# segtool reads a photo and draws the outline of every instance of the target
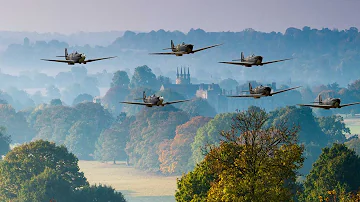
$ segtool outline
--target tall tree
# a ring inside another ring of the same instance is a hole
[[[130,80],[128,76],[127,72],[118,70],[118,71],[115,72],[113,76],[112,81],[110,85],[111,89],[113,87],[119,86],[123,87],[128,88],[129,83],[130,85]]]
[[[3,201],[9,199],[16,198],[23,183],[44,172],[45,168],[51,169],[61,174],[63,179],[69,183],[72,189],[79,188],[88,184],[88,183],[83,173],[79,171],[78,160],[73,154],[69,153],[64,146],[56,146],[55,143],[40,140],[16,147],[7,154],[0,166],[0,199]]]
[[[318,196],[324,196],[327,192],[335,189],[339,193],[340,189],[345,189],[346,192],[355,191],[355,192],[359,189],[360,185],[360,173],[357,171],[360,166],[360,157],[353,151],[347,148],[344,144],[340,144],[334,143],[331,148],[324,148],[318,160],[314,164],[312,169],[309,175],[308,174],[304,183],[304,190],[303,194],[305,200],[309,201],[313,201],[318,200]]]
[[[6,128],[4,127],[0,127],[0,157],[5,154],[10,150],[10,146],[11,138],[10,136],[6,134]]]
[[[141,87],[148,88],[158,91],[160,87],[158,80],[157,81],[156,76],[148,66],[144,65],[145,66],[140,66],[135,68],[134,74],[131,80],[130,87],[133,88]]]
[[[336,143],[344,143],[346,140],[345,134],[350,134],[350,129],[346,126],[342,117],[343,116],[336,115],[332,115],[334,116],[320,117],[317,120],[321,129],[325,134],[329,136],[329,144]]]
[[[250,108],[249,110],[238,114],[235,118],[230,131],[222,131],[221,135],[223,139],[218,146],[210,145],[206,151],[206,156],[203,162],[208,168],[204,170],[210,170],[210,176],[217,176],[214,180],[209,183],[206,174],[195,176],[201,178],[193,182],[200,184],[188,184],[192,187],[199,187],[202,183],[206,189],[206,184],[211,184],[208,190],[202,188],[202,193],[184,198],[182,194],[178,194],[176,200],[190,201],[195,198],[199,201],[292,201],[294,191],[297,171],[302,165],[303,159],[302,155],[303,147],[297,144],[297,139],[298,127],[294,127],[288,128],[285,122],[280,123],[277,125],[266,127],[265,123],[269,117],[264,110],[259,111],[255,108]],[[180,181],[177,193],[181,193],[185,189],[190,189],[184,187],[182,181],[187,181],[190,176],[184,175]],[[186,191],[190,193],[194,191]]]

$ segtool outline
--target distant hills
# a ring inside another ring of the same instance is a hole
[[[189,66],[192,76],[201,80],[218,81],[225,78],[233,78],[237,80],[287,81],[291,78],[292,82],[309,84],[337,82],[343,86],[354,80],[359,78],[358,71],[360,64],[360,35],[358,29],[353,27],[346,30],[332,30],[325,28],[320,30],[306,27],[302,29],[288,28],[284,34],[277,32],[265,33],[249,29],[239,32],[206,32],[200,29],[192,29],[187,33],[176,31],[172,32],[161,30],[144,33],[137,33],[130,31],[123,33],[112,32],[106,33],[80,33],[76,35],[66,37],[59,35],[44,35],[48,38],[37,41],[36,33],[33,38],[29,35],[30,42],[26,44],[22,42],[17,44],[11,44],[0,56],[1,69],[35,69],[42,70],[62,68],[67,68],[67,65],[40,61],[39,58],[50,58],[63,53],[65,47],[75,51],[84,52],[88,58],[118,55],[116,59],[91,64],[87,65],[89,71],[100,71],[104,69],[112,70],[119,69],[128,69],[132,71],[137,66],[146,64],[156,73],[175,78],[176,67]],[[226,43],[222,46],[191,55],[186,55],[181,57],[148,55],[149,52],[159,51],[170,46],[171,39],[176,43],[185,42],[195,44],[194,48],[199,48],[217,43]],[[293,57],[293,60],[265,66],[249,68],[217,63],[221,61],[228,61],[239,58],[242,50],[246,56],[252,53],[262,55],[265,61]],[[98,40],[99,46],[80,45],[87,42],[94,44]],[[45,42],[52,37],[56,40]],[[77,41],[79,45],[70,45]],[[113,43],[108,42],[113,36]]]

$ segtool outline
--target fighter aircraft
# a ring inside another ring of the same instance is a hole
[[[67,48],[65,48],[65,55],[63,56],[55,56],[58,57],[65,57],[65,60],[59,60],[41,59],[42,60],[46,61],[59,62],[68,63],[68,65],[74,65],[75,63],[84,64],[95,61],[109,59],[117,57],[117,56],[101,58],[86,60],[86,55],[83,53],[73,52],[75,53],[68,54]]]
[[[250,92],[250,94],[244,95],[226,96],[229,97],[252,97],[256,99],[258,99],[262,97],[271,96],[275,95],[276,94],[291,90],[301,87],[301,86],[294,87],[292,88],[282,90],[275,92],[270,92],[272,91],[271,87],[267,86],[263,86],[261,85],[253,89],[251,84],[249,82],[249,91],[243,91],[246,92]]]
[[[184,42],[175,46],[172,40],[171,41],[171,48],[166,48],[162,50],[166,50],[170,49],[173,51],[171,52],[154,53],[150,53],[148,54],[155,55],[172,55],[181,56],[185,54],[192,54],[196,52],[211,48],[222,45],[223,44],[218,44],[202,48],[195,50],[193,50],[194,45],[192,44],[185,44]]]
[[[304,106],[320,108],[327,109],[327,110],[331,108],[340,108],[353,105],[360,104],[360,102],[351,103],[342,105],[340,105],[341,101],[340,98],[328,98],[324,100],[323,101],[321,95],[318,96],[318,102],[312,102],[317,104],[297,104],[300,106]]]
[[[253,54],[252,55],[245,58],[243,52],[241,52],[241,57],[240,59],[232,60],[233,61],[241,61],[239,62],[220,62],[218,63],[230,64],[237,65],[241,65],[247,67],[252,67],[253,65],[258,66],[262,66],[266,64],[274,63],[289,60],[293,59],[291,58],[279,60],[270,61],[266,62],[261,62],[263,61],[263,57],[261,56],[257,56]]]
[[[180,100],[169,102],[164,102],[164,98],[161,96],[156,96],[155,94],[147,97],[144,90],[143,94],[143,98],[138,98],[134,100],[143,100],[143,102],[119,102],[122,103],[127,104],[144,105],[147,107],[158,106],[163,106],[177,103],[189,101],[191,100]]]

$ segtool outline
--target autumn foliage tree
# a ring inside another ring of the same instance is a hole
[[[207,172],[201,172],[195,176],[192,174],[185,174],[178,182],[178,189],[176,195],[177,201],[256,201],[292,201],[297,172],[296,172],[302,165],[304,159],[302,158],[303,147],[297,144],[297,134],[299,131],[299,127],[288,127],[285,122],[266,127],[265,123],[269,117],[265,111],[249,107],[249,111],[238,113],[234,120],[231,131],[222,131],[221,135],[223,139],[218,146],[214,145],[207,146],[205,160],[195,168],[196,172],[200,166],[206,166],[202,170]],[[201,194],[194,189],[198,187],[203,187]],[[209,182],[209,176],[216,176]]]
[[[198,129],[211,120],[212,119],[208,117],[204,117],[198,116],[193,118],[189,121],[184,124],[180,125],[176,127],[176,134],[173,140],[166,140],[160,144],[158,152],[159,152],[159,160],[161,163],[160,167],[160,171],[165,174],[181,174],[182,172],[186,172],[193,168],[192,164],[190,164],[189,160],[192,154],[191,148],[191,144],[194,140],[194,138]]]

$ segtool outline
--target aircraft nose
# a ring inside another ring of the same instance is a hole
[[[258,60],[262,61],[263,59],[263,57],[262,56],[258,56]]]
[[[340,99],[335,99],[335,100],[340,106],[341,100]]]

